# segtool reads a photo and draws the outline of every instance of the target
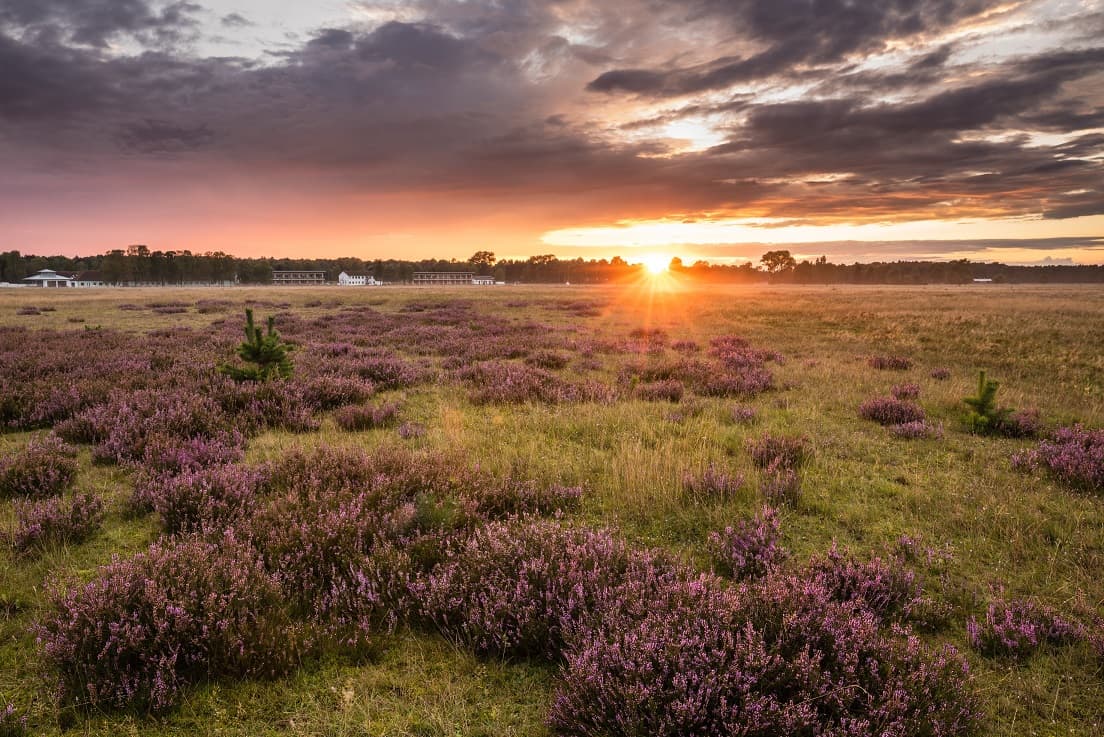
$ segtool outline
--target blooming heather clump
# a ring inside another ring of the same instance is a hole
[[[905,620],[920,601],[922,590],[914,572],[899,557],[886,560],[877,557],[865,562],[859,561],[848,553],[839,551],[834,544],[824,557],[815,559],[809,564],[808,571],[809,577],[819,582],[834,600],[855,603],[872,612],[882,619]]]
[[[389,426],[397,420],[400,405],[396,402],[387,402],[374,406],[366,406],[352,405],[340,408],[334,412],[334,421],[342,429],[348,431],[361,431]]]
[[[182,440],[178,438],[157,434],[151,435],[147,440],[140,463],[147,470],[166,473],[179,473],[219,465],[237,462],[244,456],[245,438],[236,430],[228,432],[220,432],[211,437],[198,437]]]
[[[63,707],[166,709],[178,700],[182,687],[214,677],[274,676],[287,672],[299,659],[301,636],[286,618],[282,592],[274,576],[266,572],[256,551],[228,536],[217,543],[191,540],[152,545],[148,551],[126,559],[117,558],[86,584],[52,588],[50,609],[35,630],[44,655],[57,677],[56,692]]]
[[[404,439],[411,439],[423,437],[426,433],[426,428],[423,424],[415,422],[404,422],[397,428],[397,432],[400,437]]]
[[[891,395],[895,398],[902,401],[909,400],[915,400],[919,398],[921,390],[919,384],[913,383],[907,383],[903,384],[895,385],[891,388]]]
[[[566,512],[578,510],[583,491],[583,487],[557,485],[543,486],[534,481],[526,481],[510,479],[503,482],[485,485],[481,488],[462,491],[462,497],[470,500],[477,514],[488,519],[498,519],[529,514],[548,515],[558,512]]]
[[[10,496],[37,497],[59,494],[72,485],[78,469],[78,464],[75,458],[76,450],[54,435],[33,437],[23,450],[8,456],[0,457],[0,497]]]
[[[900,640],[884,634],[871,614],[850,604],[833,601],[820,586],[788,577],[768,577],[763,583],[731,591],[705,580],[672,583],[679,593],[658,597],[637,620],[615,620],[567,652],[563,680],[555,695],[548,722],[558,735],[652,735],[659,737],[690,735],[925,735],[947,737],[972,733],[980,718],[971,695],[963,688],[967,664],[951,647],[931,652],[914,638]]]
[[[1000,600],[989,603],[983,623],[972,617],[967,621],[967,636],[971,647],[985,655],[1022,660],[1026,659],[1044,644],[1060,645],[1082,641],[1086,634],[1083,626],[1059,616],[1052,608],[1023,599]]]
[[[68,503],[59,498],[53,498],[36,501],[19,501],[15,506],[16,528],[12,536],[12,543],[16,550],[24,552],[54,544],[77,544],[89,538],[99,529],[104,517],[104,502],[98,497],[89,493],[75,495]]]
[[[9,703],[2,709],[0,709],[0,737],[24,737],[27,733],[27,719],[25,715],[20,715],[13,704]]]
[[[224,465],[207,468],[187,470],[177,475],[162,474],[137,482],[133,502],[136,509],[152,509],[159,514],[163,530],[169,534],[183,534],[205,530],[221,530],[242,516],[254,510],[266,479],[263,471],[235,465]]]
[[[525,363],[541,368],[551,370],[558,370],[562,369],[568,365],[570,358],[565,354],[560,352],[549,350],[540,350],[532,353],[525,358]]]
[[[925,419],[920,421],[909,422],[887,426],[888,431],[895,437],[906,439],[935,438],[941,438],[943,435],[943,429],[942,425],[934,425]]]
[[[906,401],[891,397],[878,397],[867,400],[859,407],[859,415],[864,419],[870,420],[882,425],[898,425],[923,421],[927,418],[922,407],[910,401]]]
[[[304,397],[308,403],[322,410],[330,410],[341,406],[362,403],[375,394],[375,386],[370,381],[356,377],[324,375],[309,380],[304,388]]]
[[[1050,439],[1040,442],[1036,448],[1013,456],[1013,464],[1020,469],[1029,470],[1036,468],[1045,468],[1063,483],[1097,493],[1104,492],[1104,429],[1088,430],[1079,425],[1057,429]]]
[[[748,450],[755,465],[760,468],[766,468],[773,466],[794,469],[802,465],[810,453],[810,444],[807,436],[780,436],[767,433],[755,440],[750,439],[746,442]]]
[[[687,354],[700,352],[701,348],[696,342],[692,340],[681,339],[674,341],[671,345],[672,349],[677,352]]]
[[[676,403],[682,399],[685,389],[682,382],[674,379],[639,384],[634,388],[633,395],[637,398],[647,401],[666,401]]]
[[[682,481],[682,492],[690,501],[702,503],[721,502],[731,500],[744,484],[744,479],[742,475],[729,472],[711,462],[706,468],[699,472],[685,472]]]
[[[801,492],[801,482],[796,468],[787,465],[782,458],[776,458],[763,470],[760,485],[760,493],[766,503],[772,506],[796,506],[800,500]]]
[[[1029,408],[1014,411],[1001,418],[996,424],[995,431],[1000,435],[1013,438],[1032,438],[1038,436],[1042,429],[1041,412],[1035,408]]]
[[[888,356],[880,355],[870,357],[868,362],[871,367],[880,370],[886,370],[903,371],[911,369],[913,364],[911,359],[903,356]]]
[[[780,544],[780,522],[777,511],[771,507],[765,505],[753,519],[740,521],[736,527],[726,527],[724,531],[711,533],[708,542],[709,551],[715,568],[721,575],[739,580],[761,577],[786,558],[787,554]]]
[[[379,390],[387,390],[398,389],[413,386],[422,382],[429,378],[427,372],[417,365],[396,357],[362,357],[357,359],[354,365],[354,370],[359,377],[371,381]]]
[[[943,381],[947,380],[951,377],[951,373],[950,369],[941,367],[933,369],[929,374],[932,379]]]
[[[730,411],[730,418],[733,423],[738,424],[753,424],[758,418],[758,411],[753,407],[741,405],[734,405]]]

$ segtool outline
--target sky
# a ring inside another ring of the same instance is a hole
[[[509,259],[551,253],[563,258],[643,258],[646,253],[736,263],[779,248],[836,261],[964,258],[1022,263],[1104,263],[1104,0],[315,0],[0,0],[0,250],[83,256],[142,242],[157,250],[222,251],[242,256],[464,259],[481,249]]]

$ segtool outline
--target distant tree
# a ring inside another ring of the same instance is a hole
[[[489,251],[481,250],[471,256],[467,261],[481,274],[486,274],[491,272],[497,260],[494,253]]]
[[[670,261],[667,269],[671,272],[680,272],[685,270],[684,264],[681,258],[675,255]]]
[[[776,251],[770,251],[762,255],[760,261],[770,274],[776,274],[791,270],[796,267],[797,262],[788,250],[780,250]]]

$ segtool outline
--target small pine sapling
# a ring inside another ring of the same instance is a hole
[[[267,323],[267,334],[255,326],[252,309],[246,308],[246,340],[238,346],[237,354],[246,365],[240,366],[225,364],[220,365],[220,371],[238,382],[257,382],[266,381],[276,378],[286,378],[291,375],[292,365],[288,354],[291,347],[284,342],[274,328],[275,317],[269,316]]]
[[[996,380],[987,379],[985,370],[980,370],[979,374],[977,395],[968,397],[963,400],[970,408],[966,416],[966,424],[970,431],[980,434],[990,433],[998,430],[1011,410],[997,407],[995,397],[1000,385]]]

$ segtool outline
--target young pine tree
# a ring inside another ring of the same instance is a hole
[[[249,381],[253,382],[266,381],[276,378],[285,378],[291,375],[292,365],[289,356],[290,346],[284,343],[274,328],[274,317],[268,317],[266,334],[254,325],[253,310],[246,308],[245,341],[239,346],[237,353],[245,365],[239,366],[224,363],[220,367],[221,372],[240,382]]]
[[[1005,408],[999,408],[996,404],[995,396],[1000,385],[998,381],[987,379],[985,370],[981,370],[979,374],[977,395],[963,399],[969,408],[966,417],[966,423],[971,432],[982,434],[998,431],[1002,423],[1011,411]]]

